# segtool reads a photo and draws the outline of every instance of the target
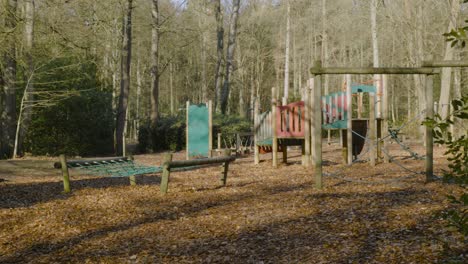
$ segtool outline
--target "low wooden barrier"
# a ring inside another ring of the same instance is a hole
[[[163,169],[160,189],[161,193],[167,193],[169,184],[170,174],[172,169],[189,167],[194,166],[207,165],[223,163],[222,169],[222,173],[220,179],[223,186],[225,186],[227,181],[227,177],[229,165],[229,163],[234,161],[236,158],[235,156],[231,156],[231,152],[228,149],[224,151],[225,156],[221,157],[209,158],[204,159],[188,160],[172,161],[172,154],[166,154],[162,168]]]

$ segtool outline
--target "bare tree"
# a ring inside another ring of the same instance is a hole
[[[3,87],[5,108],[3,112],[2,121],[3,119],[2,130],[5,129],[3,133],[2,144],[1,143],[3,149],[0,150],[0,156],[6,156],[10,157],[12,154],[15,134],[16,106],[16,70],[17,66],[16,57],[16,41],[14,32],[17,26],[16,11],[17,13],[17,0],[6,0],[4,9],[6,14],[4,19],[5,29],[9,32],[9,36],[5,41],[6,45],[6,49],[3,55]]]
[[[237,23],[239,14],[239,10],[240,0],[233,0],[233,8],[231,16],[229,35],[228,42],[226,61],[226,72],[222,91],[221,92],[221,110],[222,114],[226,114],[227,109],[230,90],[230,74],[233,70],[233,63],[235,48],[235,44],[237,33]]]
[[[132,20],[132,12],[133,8],[132,4],[133,0],[128,0],[126,12],[124,17],[124,21],[122,30],[123,34],[122,45],[121,74],[121,86],[119,98],[119,103],[117,112],[116,123],[116,155],[122,155],[124,150],[124,141],[126,123],[126,119],[130,86],[130,68],[131,64]]]
[[[214,5],[216,21],[217,29],[216,28],[217,42],[217,60],[215,76],[215,99],[214,108],[216,112],[218,105],[218,100],[222,100],[220,94],[222,82],[222,64],[223,60],[224,42],[224,34],[223,17],[221,7],[221,0],[214,0],[215,5]]]
[[[283,101],[283,105],[286,105],[288,100],[289,90],[289,69],[290,57],[290,27],[291,29],[290,22],[290,1],[288,0],[287,3],[287,13],[286,30],[285,51],[285,56],[284,77],[284,90]]]
[[[33,77],[34,67],[34,63],[32,54],[34,42],[34,27],[35,5],[35,0],[25,0],[23,4],[24,4],[24,10],[25,14],[24,23],[24,46],[26,57],[27,68],[26,70],[29,80],[24,92],[27,95],[26,102],[30,103],[34,101],[34,81]],[[19,114],[17,125],[17,130],[15,136],[15,141],[13,157],[14,159],[19,153],[20,155],[23,151],[24,140],[30,124],[32,111],[32,107],[26,105],[24,110],[23,117]],[[22,126],[20,121],[22,117]],[[18,132],[18,128],[20,128]]]
[[[152,16],[151,30],[152,34],[151,43],[151,114],[150,119],[152,128],[156,126],[159,116],[159,68],[159,11],[158,0],[152,0],[152,8],[151,12]]]

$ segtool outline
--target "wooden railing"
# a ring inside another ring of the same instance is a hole
[[[303,101],[300,101],[277,107],[276,125],[277,135],[278,138],[303,138],[305,134],[305,106]]]

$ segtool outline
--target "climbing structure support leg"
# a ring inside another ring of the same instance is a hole
[[[225,186],[227,182],[228,171],[229,167],[229,161],[225,162],[224,161],[222,168],[221,182],[223,186]],[[230,157],[229,156],[231,155],[231,151],[230,149],[226,149],[224,152],[224,156]]]
[[[346,75],[346,111],[347,120],[346,139],[347,160],[347,164],[351,164],[353,160],[353,152],[352,145],[353,147],[352,136],[352,120],[353,116],[352,101],[352,96],[351,75],[347,74],[349,75]]]
[[[426,136],[425,140],[426,146],[426,181],[429,182],[433,180],[433,135],[432,128],[426,126]],[[434,75],[426,75],[426,118],[434,119],[433,98],[433,89]]]
[[[314,77],[315,83],[313,91],[313,103],[314,101],[312,112],[312,133],[314,138],[312,147],[314,151],[313,163],[314,167],[315,175],[315,180],[316,188],[321,189],[323,185],[322,182],[322,139],[321,134],[322,130],[321,121],[321,106],[319,102],[321,101],[321,91],[322,85],[321,83],[322,75],[315,75]],[[314,66],[318,69],[322,69],[322,65],[321,61],[317,61]]]
[[[282,159],[283,163],[285,163],[286,165],[287,161],[287,143],[286,145],[285,140],[283,140],[281,144],[282,154]]]
[[[383,91],[382,102],[382,127],[381,132],[382,138],[384,138],[382,142],[382,147],[387,150],[388,143],[388,139],[383,136],[384,135],[389,132],[388,131],[388,117],[389,113],[388,108],[388,99],[389,95],[388,90],[388,75],[383,75],[383,83],[382,87]],[[389,163],[389,156],[384,154],[384,161],[385,163]]]
[[[369,110],[369,145],[370,165],[375,167],[376,163],[376,123],[375,102],[375,93],[369,93]]]
[[[65,193],[69,193],[71,190],[70,186],[69,173],[68,169],[67,164],[66,158],[64,154],[61,154],[60,157],[61,167],[63,179],[64,191]]]
[[[170,169],[168,164],[172,161],[172,154],[168,153],[166,154],[165,154],[162,167],[163,169],[161,183],[160,189],[161,193],[167,193],[170,175]]]
[[[274,86],[272,89],[272,120],[272,126],[271,124],[272,130],[272,160],[273,166],[274,168],[278,167],[278,149],[277,130],[277,123],[276,119],[277,113],[276,115],[277,109],[277,105],[276,90]]]

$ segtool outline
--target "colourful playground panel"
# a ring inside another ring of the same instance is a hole
[[[206,104],[194,104],[189,106],[188,113],[188,131],[188,135],[187,150],[189,158],[193,157],[195,158],[208,157],[209,149],[209,117],[208,108]]]

